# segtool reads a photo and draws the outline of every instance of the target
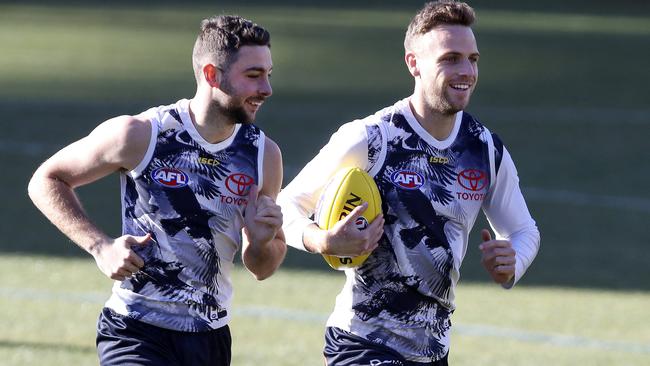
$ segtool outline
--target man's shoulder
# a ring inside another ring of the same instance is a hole
[[[267,136],[264,136],[264,140],[265,150],[270,152],[273,154],[281,154],[281,150],[278,144],[272,139]]]
[[[148,137],[151,131],[151,122],[149,117],[142,114],[136,115],[125,115],[117,116],[108,120],[104,123],[106,130],[115,135],[120,135],[125,139],[129,140],[136,139],[140,139],[141,136],[146,136]],[[132,142],[134,141],[125,141],[125,143]]]

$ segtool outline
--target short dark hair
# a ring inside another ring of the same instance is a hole
[[[192,58],[195,75],[198,81],[202,72],[202,65],[208,63],[212,63],[219,68],[226,71],[230,65],[237,60],[237,52],[242,46],[253,45],[266,46],[270,47],[270,34],[266,29],[247,19],[234,15],[221,15],[205,19],[201,22],[200,30],[193,49]]]
[[[405,35],[404,45],[407,50],[412,46],[412,42],[416,37],[427,33],[439,25],[461,25],[469,27],[475,22],[475,12],[467,3],[450,0],[441,0],[426,3],[422,9],[412,18]]]

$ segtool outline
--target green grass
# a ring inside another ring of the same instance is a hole
[[[527,287],[525,283],[509,292],[491,284],[461,283],[458,289],[458,307],[454,316],[451,361],[452,365],[583,365],[644,365],[650,362],[650,315],[647,310],[650,303],[650,293],[540,287]],[[43,257],[5,255],[0,258],[0,310],[0,358],[5,366],[35,364],[44,365],[96,365],[94,345],[96,319],[104,301],[110,293],[111,281],[103,277],[91,259],[59,259]],[[324,323],[344,279],[343,273],[331,271],[307,271],[283,269],[266,281],[258,282],[239,266],[234,273],[235,296],[231,326],[233,337],[233,365],[305,366],[321,364]]]

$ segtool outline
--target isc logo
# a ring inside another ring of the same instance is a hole
[[[157,183],[163,186],[173,188],[178,188],[186,186],[188,183],[188,175],[181,170],[173,168],[166,167],[162,167],[153,171],[151,174],[152,179]]]
[[[420,187],[424,184],[424,179],[422,175],[416,172],[410,171],[402,170],[394,172],[391,176],[391,180],[394,185],[400,188],[411,189],[416,189]]]

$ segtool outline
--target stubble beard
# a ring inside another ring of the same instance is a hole
[[[217,108],[219,113],[223,115],[234,124],[240,123],[243,124],[252,124],[254,120],[254,116],[247,113],[243,105],[244,101],[243,101],[238,98],[231,97],[230,101],[224,104],[217,102]],[[225,79],[222,85],[222,89],[226,94],[230,95],[234,95],[234,89],[230,83]]]
[[[465,103],[452,103],[450,98],[447,92],[440,92],[430,96],[428,98],[431,109],[444,116],[449,116],[454,115],[465,108],[469,102]]]
[[[243,124],[253,124],[253,118],[245,111],[243,106],[232,103],[229,103],[225,105],[218,105],[218,111],[234,124],[240,123]]]

